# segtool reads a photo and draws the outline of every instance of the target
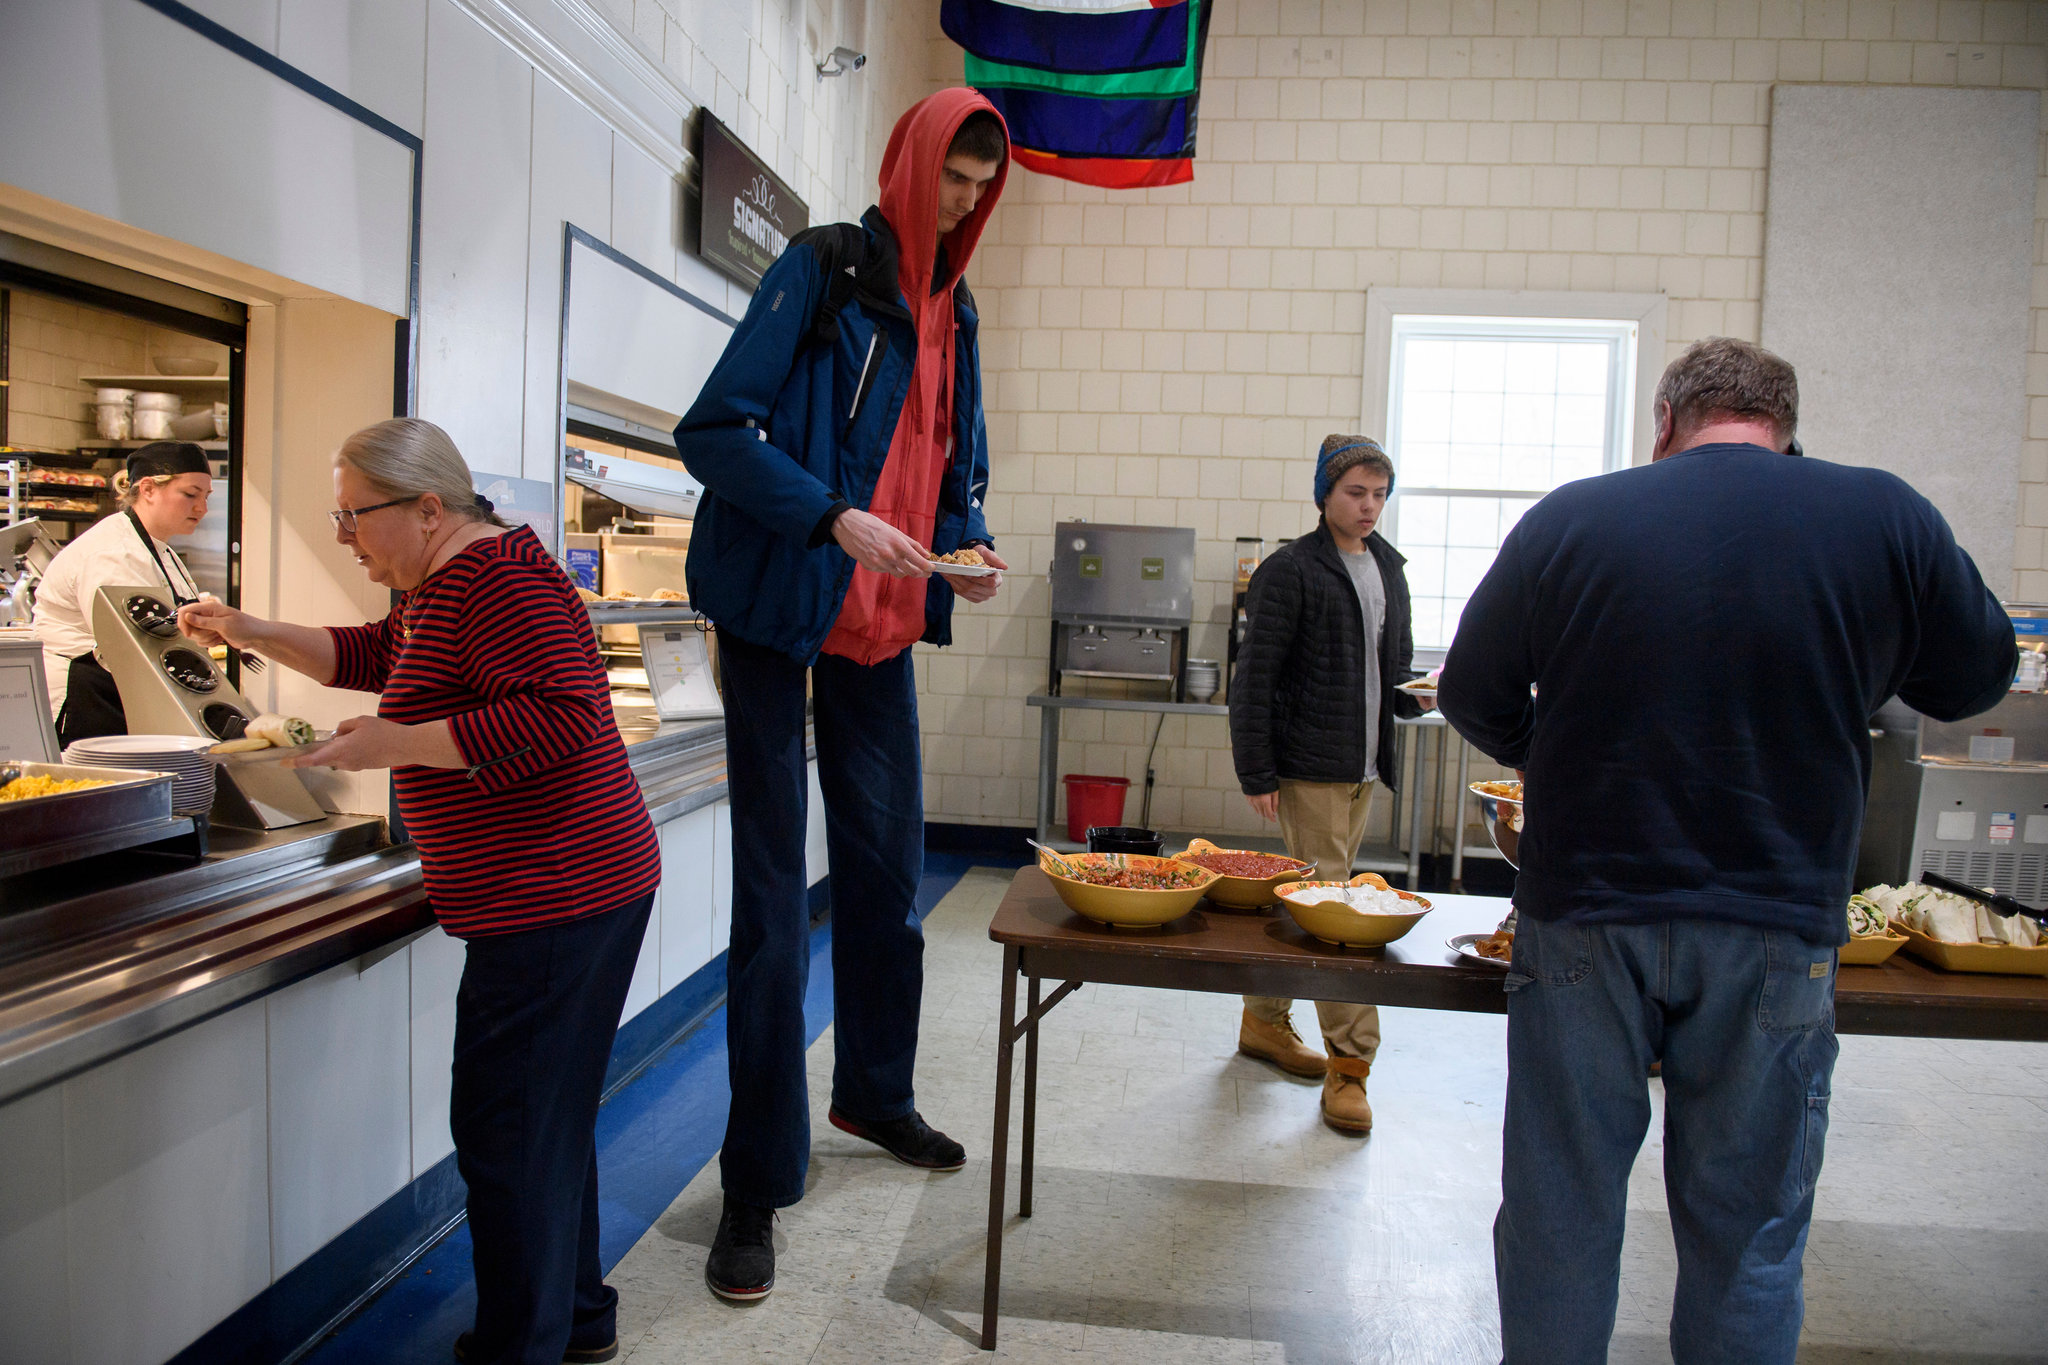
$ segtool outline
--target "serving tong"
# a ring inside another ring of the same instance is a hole
[[[1974,887],[1955,879],[1925,870],[1920,873],[1920,881],[1924,884],[1985,905],[2001,915],[2014,915],[2026,917],[2044,926],[2048,926],[2048,910],[2034,908],[2004,894]]]

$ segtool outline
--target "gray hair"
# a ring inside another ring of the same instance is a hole
[[[503,527],[509,526],[476,494],[469,466],[445,430],[423,419],[406,417],[385,420],[361,429],[344,440],[334,456],[334,463],[355,469],[374,487],[391,498],[417,498],[431,494],[438,497],[449,517]]]
[[[1695,430],[1716,418],[1742,418],[1770,423],[1782,443],[1797,430],[1798,388],[1794,368],[1780,357],[1754,343],[1726,337],[1710,337],[1695,343],[1666,369],[1657,386],[1655,401],[1670,408],[1674,435]]]

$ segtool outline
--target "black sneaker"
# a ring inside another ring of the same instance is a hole
[[[566,1349],[563,1357],[564,1365],[598,1365],[615,1359],[618,1354],[618,1344],[616,1338],[606,1345],[592,1347],[577,1347],[572,1345]],[[454,1358],[463,1365],[467,1365],[473,1345],[473,1332],[459,1334],[454,1346]]]
[[[827,1112],[831,1124],[845,1132],[879,1146],[900,1162],[917,1168],[944,1172],[957,1171],[964,1166],[966,1155],[961,1145],[931,1127],[915,1112],[894,1120],[871,1122],[855,1119],[834,1107]]]
[[[705,1269],[706,1284],[717,1295],[730,1301],[751,1302],[764,1298],[771,1292],[774,1282],[773,1209],[743,1203],[726,1194],[722,1214]]]

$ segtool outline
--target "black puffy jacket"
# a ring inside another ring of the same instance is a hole
[[[1246,601],[1248,624],[1228,696],[1235,769],[1245,795],[1277,791],[1280,780],[1355,784],[1365,778],[1364,625],[1358,594],[1325,525],[1319,524],[1313,533],[1284,545],[1260,565],[1250,581]],[[1414,676],[1410,596],[1401,554],[1376,531],[1365,541],[1384,577],[1386,610],[1377,648],[1381,681],[1377,751],[1382,769],[1392,768],[1395,714],[1410,718],[1422,713],[1417,700],[1392,688]],[[1398,775],[1388,770],[1385,779],[1391,790]]]

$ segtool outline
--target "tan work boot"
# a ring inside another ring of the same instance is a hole
[[[1343,1056],[1331,1056],[1328,1060],[1321,1104],[1323,1118],[1329,1126],[1343,1132],[1364,1134],[1372,1129],[1373,1117],[1366,1093],[1366,1081],[1370,1068],[1369,1061]]]
[[[1238,1047],[1241,1053],[1268,1062],[1293,1075],[1312,1078],[1324,1076],[1326,1064],[1324,1056],[1306,1045],[1288,1020],[1276,1025],[1259,1018],[1247,1009],[1242,1012]]]

